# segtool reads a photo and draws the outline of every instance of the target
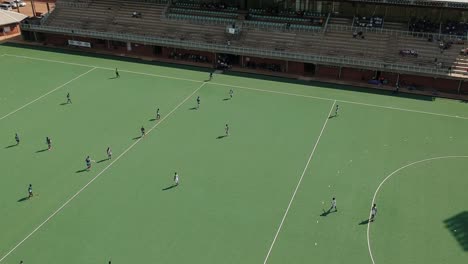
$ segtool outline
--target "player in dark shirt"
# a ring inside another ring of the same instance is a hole
[[[52,146],[51,143],[51,139],[48,137],[46,137],[46,143],[48,146],[48,150],[51,150]]]

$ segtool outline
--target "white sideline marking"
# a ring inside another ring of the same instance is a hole
[[[293,96],[323,100],[360,105],[387,109],[403,111],[424,114],[440,116],[461,119],[468,120],[468,117],[466,116],[451,115],[431,112],[408,109],[388,106],[384,106],[353,101],[341,100],[323,97],[311,96],[307,95],[275,91],[253,88],[241,86],[211,82],[211,84],[230,87],[235,88],[251,90],[285,95]],[[115,70],[115,69],[106,67],[102,67],[93,65],[89,65],[53,60],[32,57],[16,55],[8,54],[3,54],[6,56],[16,57],[21,58],[51,62],[58,63],[81,66],[88,67],[94,67],[99,69],[110,70]],[[201,83],[202,81],[190,79],[173,77],[169,76],[147,73],[131,71],[123,70],[118,71],[124,72],[143,75],[165,78]]]
[[[336,101],[334,101],[323,125],[319,135],[310,155],[299,180],[290,200],[282,219],[275,235],[267,254],[264,261],[264,264],[268,263],[267,262],[273,247],[280,232],[283,224],[286,218],[293,201],[302,181],[310,162],[314,154],[319,142],[327,124],[332,112],[334,107],[336,103]]]
[[[68,204],[83,191],[93,182],[108,169],[144,138],[141,137],[133,143],[115,159],[100,172],[87,183],[62,205],[47,218],[30,233],[22,240],[7,253],[0,259],[0,263],[11,254],[15,250],[37,231],[52,218],[58,213]],[[166,115],[156,124],[151,128],[150,128],[146,134],[146,136],[167,118],[183,104],[190,98],[207,83],[203,83],[173,109]]]
[[[461,119],[468,120],[468,117],[455,115],[450,115],[424,111],[414,110],[402,108],[387,106],[383,106],[365,103],[350,101],[342,100],[338,100],[336,101],[346,103],[374,107],[383,108],[387,109],[403,111],[416,113],[432,115],[446,117]]]
[[[7,56],[15,57],[19,58],[35,60],[64,64],[77,66],[88,67],[93,67],[99,69],[114,71],[115,69],[116,68],[103,67],[94,65],[90,65],[75,63],[53,60],[23,56],[18,55],[4,54]],[[164,78],[180,80],[194,82],[203,83],[204,81],[195,80],[191,79],[181,78],[168,76],[155,74],[139,72],[124,70],[119,69],[119,72],[123,72],[150,76]]]
[[[437,157],[429,158],[413,162],[401,167],[394,171],[385,178],[384,179],[379,185],[375,192],[371,203],[371,208],[375,202],[377,194],[384,183],[395,174],[400,171],[406,168],[416,164],[428,161],[436,160],[440,159],[457,158],[468,158],[468,156],[440,156],[442,157]],[[375,261],[372,253],[370,239],[370,228],[371,222],[369,222],[367,228],[367,240],[368,248],[371,260],[373,264],[375,264]],[[369,214],[369,219],[370,219],[372,212],[371,210]]]
[[[17,112],[35,102],[52,93],[65,86],[74,81],[87,74],[96,69],[95,67],[82,74],[61,85],[50,91],[40,96],[24,105],[13,111],[1,117],[0,116],[0,120],[2,120],[7,117]]]

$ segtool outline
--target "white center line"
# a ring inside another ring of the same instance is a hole
[[[279,234],[292,204],[296,194],[300,186],[304,176],[306,172],[312,158],[318,145],[322,135],[329,120],[331,116],[331,114],[336,103],[336,101],[334,101],[322,127],[322,128],[315,144],[310,155],[299,180],[290,200],[282,219],[275,235],[267,254],[264,260],[264,264],[266,264]]]
[[[140,138],[133,143],[115,159],[94,177],[56,210],[40,224],[30,233],[1,258],[0,259],[0,263],[6,258],[36,232],[52,218],[56,215],[67,205],[74,199],[82,192],[92,183],[106,171],[116,162],[121,158],[136,145],[144,138]],[[172,114],[183,104],[190,98],[207,83],[203,83],[174,108],[157,123],[152,127],[148,130],[147,135],[167,118]]]
[[[9,113],[1,117],[0,116],[0,120],[2,120],[11,115],[17,112],[30,105],[48,95],[52,93],[74,81],[78,79],[96,69],[95,67],[82,74],[61,85],[50,91],[40,96],[24,105]]]
[[[423,114],[440,116],[452,118],[468,120],[468,116],[463,116],[453,115],[431,112],[415,110],[403,108],[371,104],[361,102],[342,100],[330,98],[314,96],[292,93],[276,91],[260,89],[242,86],[227,84],[212,82],[210,82],[211,84],[229,87],[256,91],[270,93],[286,95],[300,97],[331,101],[335,101],[339,102],[366,106],[394,110],[410,112]],[[46,59],[24,56],[9,54],[2,54],[8,56],[21,58],[35,60],[74,65],[86,67],[94,67],[99,69],[110,70],[116,70],[113,68],[82,64],[66,62],[63,61]],[[125,72],[135,74],[164,78],[187,81],[192,82],[196,82],[200,83],[204,81],[191,79],[174,77],[156,74],[133,71],[126,70],[122,69],[121,72]]]

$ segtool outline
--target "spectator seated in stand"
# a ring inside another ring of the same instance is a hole
[[[430,21],[426,18],[422,19],[414,19],[414,17],[410,23],[409,30],[409,31],[418,32],[437,32],[439,28],[437,24]]]
[[[135,18],[141,18],[142,14],[139,12],[134,11],[132,14],[132,17]]]
[[[246,64],[246,67],[254,69],[258,68],[266,70],[268,70],[276,72],[281,72],[281,65],[272,63],[274,64],[260,63],[258,64],[249,60]]]
[[[231,64],[229,57],[226,55],[219,55],[217,61],[216,68],[220,70],[228,70],[232,67]]]
[[[404,57],[409,56],[417,58],[418,56],[418,55],[417,51],[416,51],[412,49],[406,49],[404,50],[400,50],[399,55],[400,53],[400,56]]]
[[[362,27],[366,27],[381,28],[383,25],[384,18],[378,16],[364,17],[356,16],[354,19],[354,26]]]
[[[181,54],[183,53],[179,53],[171,52],[169,56],[169,58],[179,60],[183,60],[196,62],[203,63],[209,63],[209,61],[207,57],[205,56],[187,53]]]

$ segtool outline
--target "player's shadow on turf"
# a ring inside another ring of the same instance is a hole
[[[115,76],[113,77],[107,78],[110,79],[117,79],[119,77]]]
[[[219,136],[215,139],[222,139],[228,136],[226,135],[222,135],[220,136]]]
[[[81,173],[87,171],[87,169],[83,169],[76,171],[76,173]]]
[[[324,209],[323,212],[320,216],[324,217],[328,216],[331,212],[330,208],[329,210],[325,211]]]
[[[167,187],[161,190],[164,191],[169,190],[176,187],[178,185],[174,184],[172,185]]]
[[[369,222],[369,219],[367,219],[362,221],[358,224],[361,225],[365,225],[369,224],[370,220]]]
[[[6,145],[5,149],[14,147],[18,146],[18,144],[15,144],[7,146]]]
[[[108,159],[110,158],[107,158],[100,160],[95,163],[102,163],[102,162],[110,160]]]
[[[191,107],[193,108],[189,108],[189,110],[197,110],[199,108],[195,107]]]
[[[25,201],[29,199],[29,197],[24,197],[18,200],[17,201],[17,202],[21,202]]]
[[[132,138],[132,140],[137,140],[141,138],[143,136],[139,136]]]
[[[148,120],[150,121],[156,121],[156,119],[154,118],[150,119]]]
[[[35,152],[38,153],[39,153],[47,151],[49,149],[45,148],[47,149],[42,149]]]
[[[227,101],[231,99],[232,98],[224,98],[223,101]]]
[[[465,252],[468,251],[468,211],[463,211],[445,220],[444,221],[445,226],[457,241],[461,247]]]
[[[330,119],[337,117],[337,115],[330,115],[329,118]]]
[[[67,105],[69,104],[67,103],[61,103],[60,105],[62,106]]]

